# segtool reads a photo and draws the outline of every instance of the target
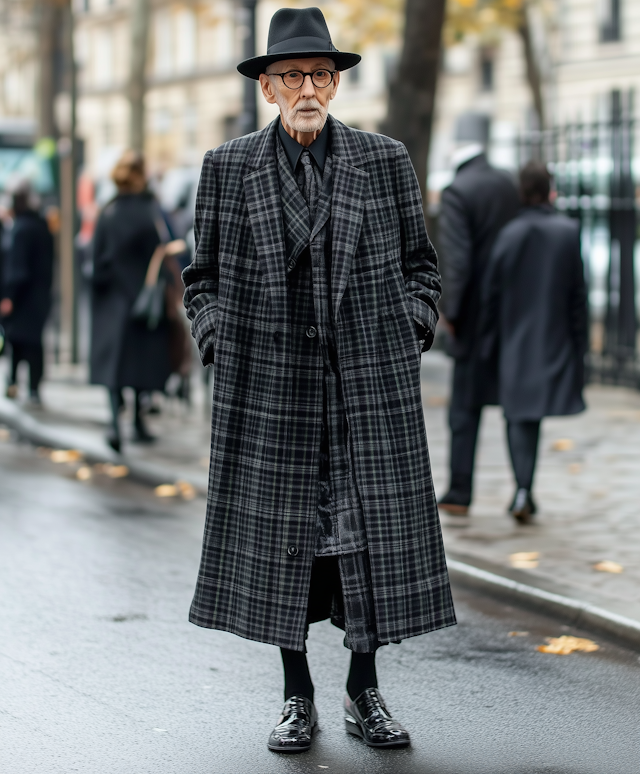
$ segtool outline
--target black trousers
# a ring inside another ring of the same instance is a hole
[[[540,421],[507,422],[507,437],[514,475],[518,488],[523,488],[528,490],[532,488],[538,449],[540,425]]]
[[[468,409],[452,407],[449,413],[449,420],[451,431],[451,489],[471,500],[476,447],[482,408]],[[533,484],[539,439],[540,421],[507,421],[507,437],[512,466],[518,488],[531,489]]]
[[[11,342],[11,346],[12,358],[10,376],[10,384],[15,384],[17,379],[17,370],[19,362],[27,362],[29,366],[30,376],[30,391],[33,393],[37,392],[40,383],[42,379],[44,367],[44,358],[43,347],[41,343],[33,344],[34,343]]]
[[[471,501],[475,455],[478,434],[481,416],[481,408],[471,409],[457,407],[452,403],[449,413],[449,422],[451,434],[450,459],[450,468],[451,476],[450,489]]]

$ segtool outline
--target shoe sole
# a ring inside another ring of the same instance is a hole
[[[359,738],[368,746],[378,748],[391,748],[395,747],[397,748],[410,746],[410,740],[400,742],[396,741],[390,742],[376,743],[370,742],[366,740],[356,721],[345,716],[345,728],[348,733]]]
[[[279,753],[292,754],[306,752],[311,749],[311,745],[304,747],[285,747],[273,746],[268,744],[268,750]]]
[[[439,509],[451,515],[463,516],[467,516],[469,511],[469,506],[441,503],[437,505]]]

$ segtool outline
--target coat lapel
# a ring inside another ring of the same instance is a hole
[[[369,184],[369,174],[355,165],[362,162],[359,146],[346,136],[346,128],[339,122],[329,116],[333,157],[332,173],[333,179],[332,210],[332,257],[331,288],[334,319],[337,323],[340,306],[348,283],[352,261],[358,245],[364,213],[364,206]]]
[[[275,330],[284,330],[289,326],[286,277],[286,255],[282,214],[281,196],[275,148],[275,135],[277,124],[276,120],[260,133],[262,142],[258,144],[251,164],[259,168],[243,177],[246,202],[258,257],[272,306],[272,322]]]

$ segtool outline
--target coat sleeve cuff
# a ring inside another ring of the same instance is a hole
[[[215,332],[212,332],[204,338],[199,346],[199,348],[202,365],[206,367],[214,363],[215,351],[214,347],[215,345]]]
[[[191,324],[191,331],[202,357],[208,346],[213,343],[216,329],[217,307],[209,304],[198,311]]]
[[[431,308],[425,304],[413,300],[412,303],[414,307],[413,312],[413,319],[416,326],[416,331],[419,339],[422,343],[422,352],[428,351],[433,343],[438,318]],[[416,306],[420,307],[416,311]]]

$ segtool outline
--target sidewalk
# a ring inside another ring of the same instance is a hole
[[[549,419],[544,421],[534,494],[540,510],[534,526],[519,526],[505,513],[514,491],[505,443],[503,419],[499,408],[485,408],[479,443],[474,501],[470,517],[442,516],[444,539],[453,574],[482,585],[488,577],[497,590],[495,575],[505,578],[512,597],[518,583],[538,590],[553,608],[551,595],[562,595],[583,605],[596,605],[614,617],[623,616],[638,623],[637,641],[640,645],[640,392],[596,385],[587,388],[588,411],[576,417]],[[148,425],[159,441],[151,446],[125,444],[123,457],[116,457],[102,440],[109,414],[105,389],[85,385],[83,372],[53,368],[42,390],[44,409],[30,409],[0,397],[0,422],[12,427],[39,445],[82,450],[90,462],[106,461],[126,463],[134,477],[151,484],[172,483],[179,479],[187,480],[201,493],[206,493],[210,427],[207,391],[198,376],[193,379],[193,405],[189,410],[177,401],[164,399],[161,415],[149,417]],[[448,453],[447,402],[451,364],[440,352],[423,355],[422,375],[423,401],[436,493],[444,492],[448,483],[447,462]],[[603,559],[616,562],[625,568],[620,575],[595,571],[592,567]],[[526,567],[512,567],[511,554],[537,552],[540,556]],[[480,568],[473,579],[465,566]],[[131,425],[128,411],[123,418],[123,427]]]

